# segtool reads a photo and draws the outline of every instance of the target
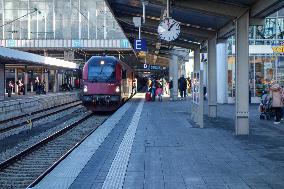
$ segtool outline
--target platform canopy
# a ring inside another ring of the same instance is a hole
[[[54,58],[41,56],[39,55],[21,51],[16,50],[2,47],[0,47],[0,58],[1,64],[14,65],[19,65],[17,66],[25,65],[42,66],[57,69],[55,68],[68,69],[77,69],[79,66],[75,63],[58,59]]]
[[[151,54],[167,57],[168,55],[164,52],[169,50],[176,46],[193,50],[205,44],[207,40],[217,35],[217,40],[223,40],[234,34],[235,28],[234,21],[249,10],[250,13],[250,25],[264,25],[264,18],[280,9],[284,7],[284,0],[170,0],[170,16],[179,22],[181,26],[181,32],[179,36],[176,40],[171,42],[161,41],[159,38],[157,31],[158,25],[165,14],[166,10],[166,0],[148,0],[146,4],[146,21],[141,28],[142,32],[141,34],[142,38],[146,39],[150,55]],[[134,39],[138,37],[138,28],[134,27],[132,20],[133,17],[143,17],[142,2],[147,0],[106,0],[115,17],[119,23],[128,39],[133,44]]]

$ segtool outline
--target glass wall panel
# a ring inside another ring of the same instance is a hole
[[[0,39],[65,39],[125,39],[125,37],[103,0],[0,0],[0,19],[2,20],[1,25],[5,24],[7,25],[0,30]]]

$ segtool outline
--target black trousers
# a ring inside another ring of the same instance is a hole
[[[283,112],[281,107],[275,107],[273,108],[275,112],[276,122],[280,122],[280,121],[283,116]]]

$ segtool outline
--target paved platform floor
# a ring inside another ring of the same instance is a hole
[[[97,149],[92,149],[93,154],[89,158],[84,165],[80,160],[86,153],[78,151],[74,156],[78,159],[67,158],[66,161],[74,161],[78,164],[83,164],[82,169],[72,177],[67,175],[75,172],[72,167],[62,168],[55,174],[48,174],[35,188],[82,188],[86,189],[93,188],[100,188],[147,189],[199,189],[208,188],[217,189],[221,188],[240,189],[254,188],[259,189],[271,188],[280,189],[284,188],[284,123],[274,126],[272,121],[263,121],[258,119],[257,106],[250,107],[251,136],[234,136],[234,105],[218,105],[218,112],[219,118],[212,120],[205,115],[204,129],[200,129],[190,123],[189,101],[179,101],[173,102],[166,99],[162,102],[144,102],[143,94],[128,102],[128,108],[121,112],[115,126],[105,138],[99,138],[100,144]]]

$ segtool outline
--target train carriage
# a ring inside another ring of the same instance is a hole
[[[130,98],[133,92],[133,88],[134,74],[132,69],[128,65],[112,56],[92,56],[87,62],[84,66],[83,71],[82,80],[83,78],[83,89],[81,97],[84,106],[91,110],[96,111],[112,111],[116,109],[125,101]]]

